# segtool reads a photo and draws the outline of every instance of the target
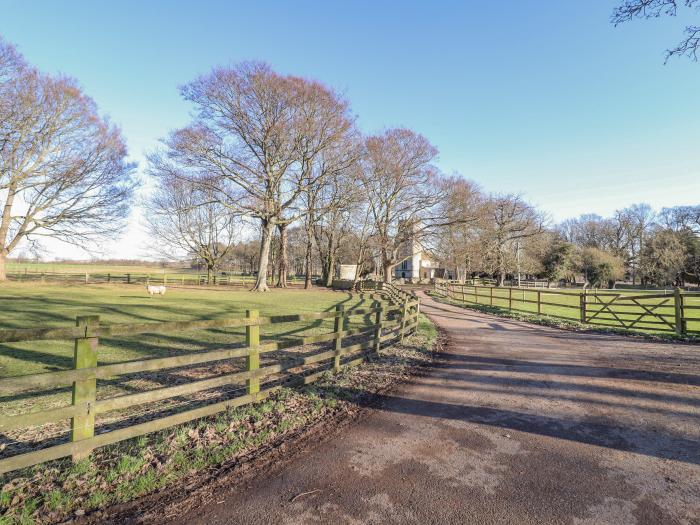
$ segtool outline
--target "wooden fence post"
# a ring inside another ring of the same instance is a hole
[[[95,418],[94,408],[96,397],[96,379],[93,373],[93,377],[73,382],[72,399],[73,406],[86,405],[88,413],[71,418],[71,441],[75,442],[93,437]],[[75,339],[74,354],[74,369],[96,368],[97,364],[98,337],[82,337]],[[76,324],[85,336],[94,328],[99,327],[99,316],[82,316],[76,318]],[[73,461],[79,461],[89,456],[91,449],[86,447],[72,455]]]
[[[491,286],[490,288],[489,286],[490,294],[490,306],[493,306],[493,286]]]
[[[539,290],[537,290],[537,314],[540,315],[541,313],[541,291]]]
[[[401,313],[401,318],[400,339],[400,343],[403,344],[405,337],[405,332],[406,322],[408,313],[408,299],[404,299],[402,308]]]
[[[509,310],[512,310],[512,288],[510,287],[508,288],[509,292],[509,298],[508,296],[509,304]]]
[[[87,271],[85,274],[85,284],[88,284],[89,282],[89,274]]]
[[[127,273],[127,284],[130,284],[131,282],[131,274],[129,273]]]
[[[246,370],[253,373],[259,369],[260,361],[259,351],[260,339],[260,325],[248,325],[246,328],[246,346],[249,347],[248,354],[246,358]],[[247,390],[247,394],[257,394],[260,390],[260,381],[259,377],[249,377],[246,382]],[[259,319],[259,312],[256,310],[246,310],[246,317],[249,319]]]
[[[586,323],[587,321],[586,309],[587,297],[586,291],[584,289],[584,291],[580,293],[580,322],[582,323]]]
[[[674,293],[675,319],[675,330],[677,335],[680,336],[684,335],[685,331],[684,321],[683,316],[683,297],[680,288],[675,288]]]
[[[381,302],[377,302],[376,304],[379,309],[376,313],[375,321],[376,325],[374,340],[374,350],[377,354],[379,352],[381,344],[381,339],[383,319],[383,313],[384,308]]]
[[[344,311],[345,307],[341,304],[336,306],[336,314],[334,326],[334,331],[336,334],[335,344],[334,351],[335,349],[334,362],[334,372],[338,374],[341,370],[341,357],[340,352],[342,348],[342,335],[340,334],[345,328],[345,316]]]
[[[415,317],[416,317],[413,330],[412,333],[413,333],[417,332],[418,328],[418,324],[420,312],[420,301],[414,295],[415,301],[416,299],[415,310]]]

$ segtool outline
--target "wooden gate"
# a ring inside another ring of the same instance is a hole
[[[648,294],[631,296],[614,293],[603,293],[589,292],[584,294],[583,309],[583,320],[588,323],[630,329],[650,330],[676,332],[678,320],[682,323],[682,304],[676,304],[676,297],[672,294]]]

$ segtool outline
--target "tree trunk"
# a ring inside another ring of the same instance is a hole
[[[313,242],[311,229],[309,226],[310,222],[307,220],[306,234],[307,236],[305,251],[304,262],[304,268],[305,280],[304,289],[311,289],[312,258],[313,250]]]
[[[266,219],[261,220],[262,232],[262,236],[260,248],[260,255],[258,263],[258,272],[257,279],[252,291],[265,292],[270,291],[267,284],[268,264],[274,224],[272,222]]]
[[[353,282],[353,289],[355,285],[359,280],[361,273],[363,269],[364,255],[365,250],[364,245],[361,245],[358,251],[358,255],[356,261],[356,269],[355,276]]]
[[[0,218],[0,281],[4,281],[7,279],[5,261],[12,247],[8,245],[8,241],[7,240],[11,218],[11,211],[15,195],[16,185],[11,183]],[[13,240],[11,240],[9,244],[13,244]]]
[[[329,231],[327,247],[328,252],[326,263],[326,267],[324,272],[325,280],[325,287],[331,287],[334,276],[334,269],[335,259],[334,255],[335,249],[335,236],[333,231]]]
[[[325,284],[328,280],[328,273],[329,267],[327,254],[321,249],[319,244],[319,256],[321,264],[321,281]]]
[[[210,265],[208,263],[207,265],[207,285],[210,285],[211,283],[211,271],[212,269]]]
[[[287,248],[288,241],[287,238],[287,228],[288,224],[279,224],[277,225],[280,237],[280,250],[278,256],[278,278],[276,287],[283,288],[287,288],[288,259]]]
[[[383,278],[385,283],[391,283],[392,281],[392,274],[393,266],[391,263],[387,263],[385,262],[383,266]]]
[[[327,276],[325,285],[327,286],[325,287],[331,287],[333,282],[335,271],[335,258],[333,257],[329,257],[328,264]]]
[[[499,274],[498,279],[498,284],[499,288],[504,286],[505,276],[505,259],[501,253],[499,256],[498,270]]]

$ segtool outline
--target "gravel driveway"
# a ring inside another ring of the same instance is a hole
[[[181,523],[330,523],[504,523],[659,524],[700,523],[700,346],[660,344],[634,338],[570,332],[503,319],[440,304],[422,294],[422,310],[443,329],[449,341],[433,367],[385,397],[365,417],[324,442],[299,453],[289,464],[261,475],[245,488],[234,484],[214,496],[212,503],[180,518]]]

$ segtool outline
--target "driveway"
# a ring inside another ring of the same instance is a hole
[[[264,473],[247,486],[222,487],[212,503],[178,519],[177,523],[225,524],[312,523],[463,523],[700,524],[700,346],[664,344],[633,338],[564,331],[504,319],[441,304],[422,294],[422,311],[443,329],[449,341],[433,367],[383,398],[364,418],[297,457],[282,468]]]

